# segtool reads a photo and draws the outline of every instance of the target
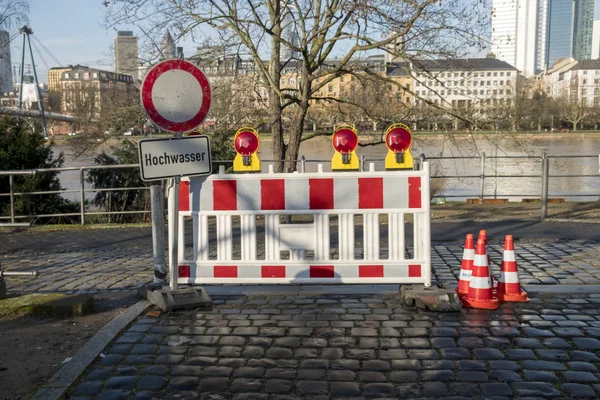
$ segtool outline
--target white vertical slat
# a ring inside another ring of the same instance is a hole
[[[325,261],[329,260],[330,256],[330,246],[329,223],[329,214],[316,214],[314,218],[315,230],[315,261]]]
[[[301,249],[291,249],[290,252],[290,260],[293,261],[301,261],[305,259],[305,250]]]
[[[265,215],[265,261],[279,261],[280,257],[279,238],[279,215]]]
[[[232,260],[232,220],[231,215],[217,215],[217,245],[218,249],[217,254],[217,261],[228,261]]]
[[[241,261],[255,261],[257,257],[256,252],[257,247],[256,242],[257,242],[256,227],[256,219],[255,215],[241,215]]]
[[[339,214],[338,220],[339,238],[339,260],[354,260],[355,258],[354,246],[355,242],[354,233],[354,214]]]
[[[400,213],[390,213],[389,216],[388,236],[389,242],[389,260],[404,260],[405,249],[404,226],[404,214]]]
[[[368,214],[364,214],[364,224],[363,228],[364,246],[364,261],[379,260],[380,249],[379,248],[379,215],[375,213],[370,213]]]
[[[208,216],[202,215],[194,214],[194,232],[197,232],[196,240],[195,238],[194,243],[195,247],[194,251],[196,255],[196,262],[209,260],[209,241]]]
[[[178,260],[181,261],[185,259],[184,255],[185,239],[185,234],[184,217],[180,212],[178,215],[179,220],[178,227]]]

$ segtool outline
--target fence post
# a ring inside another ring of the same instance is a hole
[[[549,183],[549,158],[547,158],[546,152],[542,152],[542,174],[541,197],[541,219],[546,219],[547,215]]]
[[[85,225],[85,177],[84,173],[85,169],[82,167],[80,170],[80,209],[81,225]]]
[[[423,170],[423,166],[426,160],[426,157],[424,153],[422,151],[419,155],[419,166],[418,170]]]
[[[480,203],[483,203],[484,191],[485,168],[485,163],[486,157],[485,152],[481,152],[481,160],[480,181],[480,193],[479,200],[480,198]]]
[[[15,224],[15,208],[14,187],[14,177],[11,173],[11,175],[9,175],[9,183],[10,203],[10,213],[11,223]]]
[[[301,173],[305,173],[306,157],[302,155],[300,159],[300,171]]]
[[[154,268],[154,283],[158,283],[165,284],[166,272],[164,244],[164,230],[165,226],[164,215],[164,206],[162,198],[164,197],[164,193],[162,189],[162,181],[152,182],[150,187],[151,199],[151,219],[153,248]]]
[[[365,157],[362,153],[361,155],[360,158],[360,165],[359,170],[360,172],[364,172],[364,166],[366,158]]]

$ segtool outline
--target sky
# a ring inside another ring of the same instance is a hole
[[[79,64],[110,70],[114,69],[114,56],[112,52],[112,47],[117,30],[107,30],[102,26],[106,9],[102,4],[103,0],[31,0],[30,26],[34,32],[34,36],[38,38],[62,65]],[[46,74],[49,67],[58,66],[51,56],[38,46],[44,60],[34,51],[38,77],[41,82],[46,82]],[[18,38],[12,42],[12,65],[20,64],[22,39]],[[191,43],[183,43],[184,53],[189,55],[195,46]],[[595,19],[600,19],[600,0],[596,0]],[[133,30],[135,34],[139,34],[130,26],[121,26],[118,30]],[[31,64],[28,53],[24,64]],[[13,34],[17,31],[13,29],[9,34]]]

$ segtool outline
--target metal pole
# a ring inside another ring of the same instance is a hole
[[[178,176],[171,179],[168,194],[168,221],[169,251],[170,286],[173,291],[178,289],[178,242],[179,220],[178,206],[179,204],[179,193],[180,177]],[[179,132],[173,136],[177,139],[181,139],[183,133]]]
[[[85,169],[81,167],[80,172],[80,209],[81,225],[85,225],[85,177],[84,173]]]
[[[359,170],[360,172],[364,172],[365,156],[362,154],[361,153],[360,160],[360,165]]]
[[[164,212],[163,203],[160,198],[163,197],[162,182],[153,183],[150,187],[151,199],[151,212],[152,234],[153,247],[154,265],[154,283],[165,283],[166,271],[164,248]]]
[[[10,211],[11,223],[15,224],[15,208],[14,187],[14,177],[11,173],[11,175],[9,175],[9,183],[10,203]]]
[[[547,218],[548,199],[549,183],[549,159],[544,151],[542,155],[542,185],[541,194],[541,219]]]
[[[306,157],[302,155],[300,159],[300,171],[301,173],[305,173]]]
[[[423,170],[424,166],[425,161],[426,163],[426,158],[425,154],[421,152],[419,156],[420,163],[419,164],[419,170]]]
[[[27,37],[30,53],[33,70],[35,84],[36,86],[36,92],[38,96],[38,107],[40,114],[43,130],[44,139],[48,137],[47,132],[46,122],[44,112],[43,103],[37,75],[34,57],[32,50],[31,41],[28,33]]]
[[[485,168],[485,161],[486,157],[485,152],[482,152],[481,157],[481,162],[480,183],[480,203],[483,203],[484,191]]]
[[[21,33],[23,33],[22,55],[21,64],[20,85],[19,89],[18,108],[22,110],[23,82],[24,84],[24,65],[26,46],[25,48],[26,34],[21,29]]]

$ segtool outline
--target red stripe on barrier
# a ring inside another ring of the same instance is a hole
[[[235,180],[214,180],[213,183],[213,210],[218,211],[237,210],[237,186]]]
[[[214,266],[214,278],[237,278],[238,276],[237,266]]]
[[[264,278],[285,278],[286,276],[285,266],[262,266],[261,271],[261,277]]]
[[[334,266],[310,266],[310,278],[333,278],[334,276]]]
[[[408,273],[409,277],[421,277],[421,265],[409,265],[408,268]]]
[[[310,194],[309,199],[309,208],[314,210],[317,209],[334,209],[334,184],[333,179],[309,179],[309,190]]]
[[[270,179],[268,180],[261,180],[261,210],[285,210],[285,179]]]
[[[183,278],[190,278],[190,266],[188,265],[179,265],[178,268],[178,277]]]
[[[359,265],[359,277],[362,278],[380,278],[384,277],[384,269],[383,265]]]
[[[189,211],[190,209],[189,205],[190,187],[190,182],[188,181],[182,181],[180,182],[179,193],[179,210],[180,212],[185,211]]]
[[[421,193],[421,177],[408,177],[409,193],[409,208],[422,208]]]
[[[383,178],[358,178],[359,209],[379,209],[383,208]]]

